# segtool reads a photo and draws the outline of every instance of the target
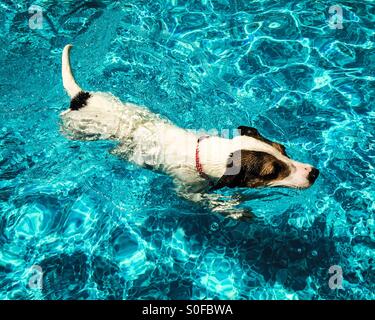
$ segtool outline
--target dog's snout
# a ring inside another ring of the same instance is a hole
[[[314,183],[319,175],[319,170],[313,167],[312,168],[308,175],[308,181],[312,184]]]

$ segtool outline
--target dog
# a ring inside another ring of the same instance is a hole
[[[255,128],[247,126],[238,126],[238,134],[232,138],[200,134],[180,128],[164,118],[151,112],[147,108],[130,103],[124,103],[110,93],[83,91],[76,82],[72,73],[69,54],[73,45],[66,45],[62,52],[62,74],[63,86],[71,99],[69,109],[61,113],[61,130],[70,139],[89,141],[101,139],[118,141],[117,147],[111,152],[140,166],[163,172],[173,178],[178,194],[189,200],[202,203],[214,211],[229,215],[235,218],[241,218],[244,214],[233,209],[239,202],[233,198],[229,200],[211,192],[225,187],[234,188],[284,187],[304,189],[310,187],[316,180],[320,171],[311,165],[292,160],[287,154],[284,145],[265,138]]]

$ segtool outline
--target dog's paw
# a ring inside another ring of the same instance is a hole
[[[237,210],[237,211],[229,213],[228,213],[226,217],[241,221],[249,221],[251,220],[255,217],[253,213],[247,210]]]

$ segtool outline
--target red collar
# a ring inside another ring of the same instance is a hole
[[[213,183],[212,182],[209,177],[203,170],[202,164],[201,164],[199,156],[199,142],[206,138],[209,138],[208,134],[204,136],[202,136],[198,139],[196,147],[195,160],[196,169],[200,176],[211,183]]]

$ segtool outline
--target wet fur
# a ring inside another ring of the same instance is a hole
[[[62,74],[64,87],[71,98],[70,108],[61,113],[63,131],[68,133],[67,137],[71,139],[90,140],[107,139],[119,142],[118,146],[113,153],[141,166],[164,172],[173,177],[179,194],[187,199],[206,203],[209,208],[218,212],[230,212],[236,214],[233,208],[238,202],[234,200],[221,201],[217,195],[206,193],[214,183],[216,190],[225,187],[239,187],[282,186],[298,188],[305,188],[310,186],[315,180],[319,172],[309,165],[292,160],[287,156],[284,146],[263,137],[255,128],[244,126],[238,128],[240,135],[230,139],[214,136],[200,142],[199,149],[200,162],[206,175],[211,179],[210,183],[200,175],[196,168],[196,161],[195,156],[199,135],[180,128],[168,121],[154,114],[145,108],[129,103],[123,103],[111,94],[96,92],[87,92],[82,90],[75,81],[70,67],[69,52],[71,45],[67,45],[63,50],[62,63]],[[310,176],[309,172],[314,170],[314,176]]]

